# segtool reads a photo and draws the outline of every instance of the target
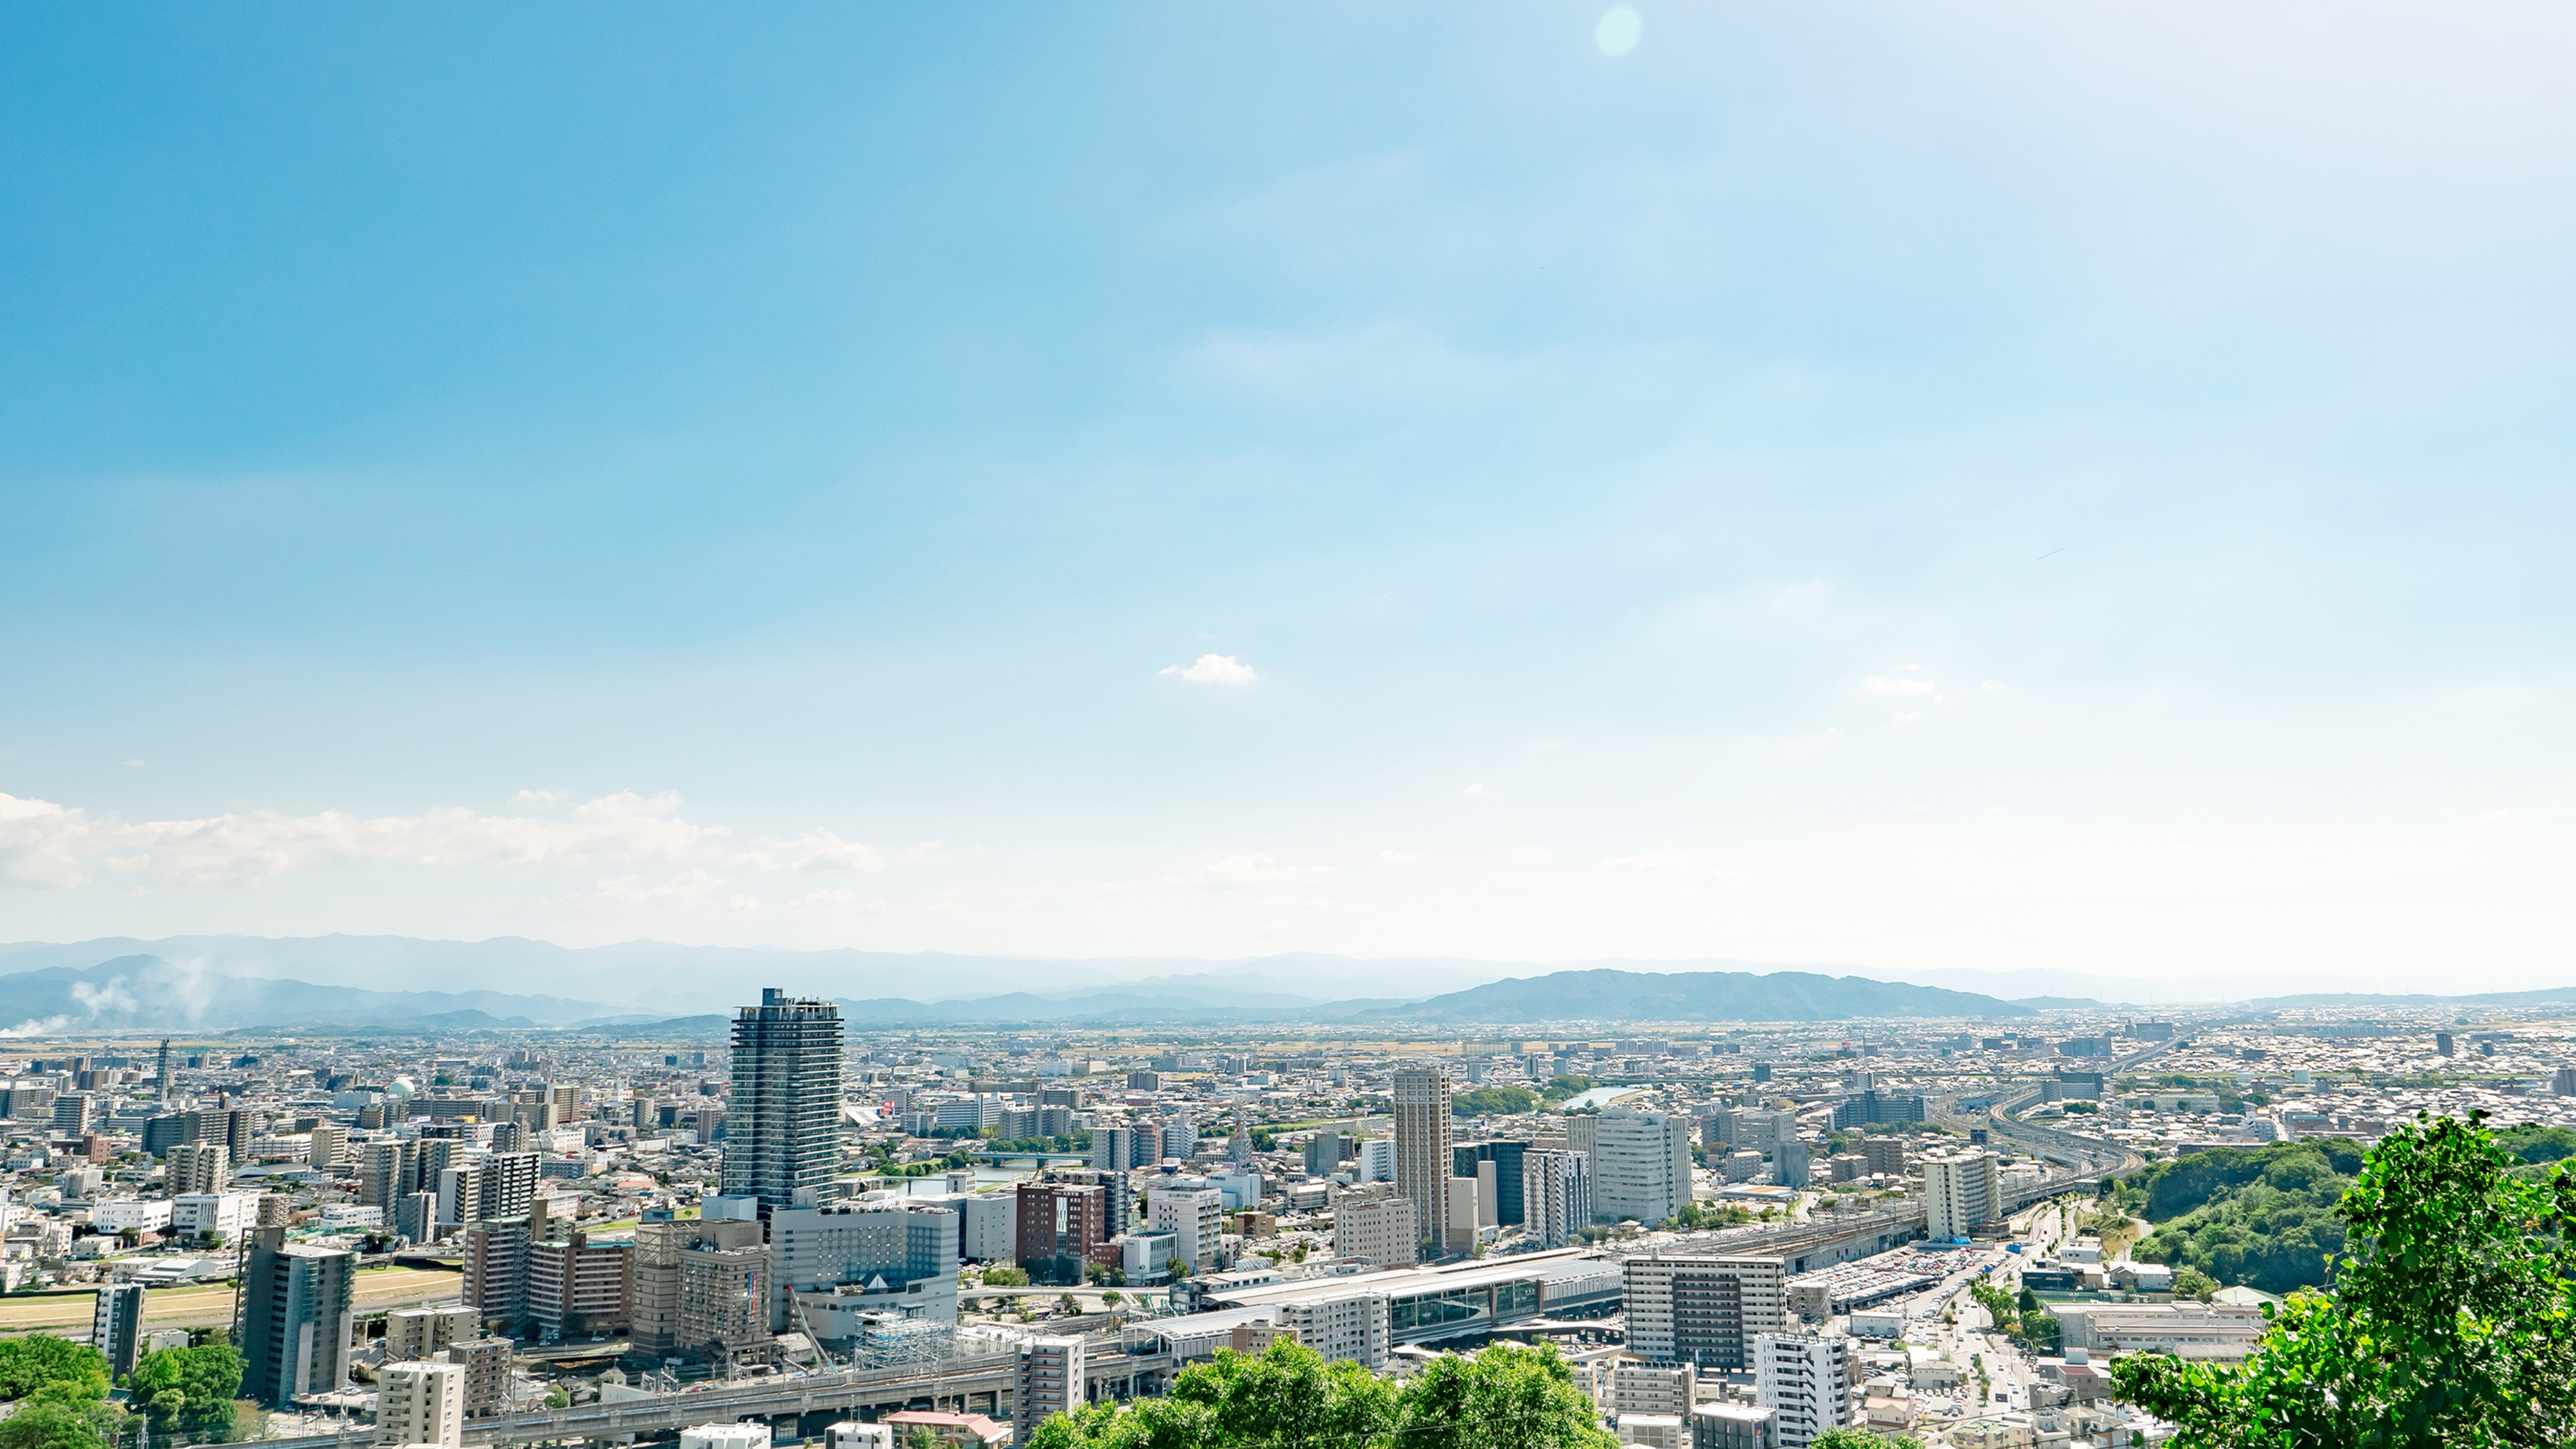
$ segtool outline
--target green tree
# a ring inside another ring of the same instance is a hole
[[[32,1399],[5,1420],[0,1420],[0,1449],[105,1449],[120,1414],[103,1401],[68,1402],[49,1399]]]
[[[1810,1441],[1810,1449],[1921,1449],[1922,1441],[1911,1435],[1883,1435],[1872,1431],[1846,1428],[1828,1430]]]
[[[1015,1266],[995,1265],[983,1269],[982,1280],[986,1287],[1028,1287],[1031,1281],[1027,1272]]]
[[[102,1398],[109,1388],[105,1357],[91,1346],[40,1333],[0,1342],[0,1400],[15,1400],[29,1397],[49,1385],[61,1383],[96,1386],[94,1392],[85,1393],[86,1398]]]
[[[1122,1405],[1098,1403],[1051,1417],[1035,1431],[1034,1449],[1397,1449],[1616,1449],[1613,1438],[1593,1426],[1593,1411],[1553,1348],[1500,1344],[1474,1355],[1439,1358],[1402,1388],[1352,1363],[1327,1364],[1310,1348],[1283,1338],[1256,1357],[1221,1351],[1213,1361],[1184,1370],[1167,1397]]]
[[[2210,1300],[2220,1285],[2213,1279],[2198,1270],[2186,1267],[2177,1271],[2173,1277],[2173,1293],[2178,1298],[2186,1298],[2206,1302]]]
[[[2187,1362],[2163,1355],[2131,1355],[2113,1364],[2118,1396],[2178,1425],[2177,1449],[2494,1449],[2576,1443],[2576,1331],[2571,1331],[2571,1304],[2576,1304],[2576,1178],[2557,1172],[2545,1183],[2515,1177],[2518,1162],[2473,1113],[2469,1120],[2419,1116],[2374,1147],[2337,1209],[2357,1249],[2337,1269],[2332,1295],[2297,1295],[2270,1315],[2273,1323],[2242,1367]]]
[[[233,1401],[240,1392],[243,1369],[240,1353],[226,1340],[186,1348],[154,1350],[142,1356],[128,1380],[132,1402],[144,1408],[154,1435],[220,1439],[229,1437],[234,1418]]]

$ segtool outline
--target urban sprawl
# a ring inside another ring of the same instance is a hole
[[[6,1170],[0,1331],[90,1341],[122,1376],[152,1350],[229,1340],[268,1442],[310,1446],[678,1441],[687,1449],[1021,1444],[1052,1411],[1162,1392],[1189,1364],[1287,1339],[1391,1377],[1503,1340],[1553,1343],[1618,1440],[1659,1449],[1797,1449],[1842,1426],[1979,1449],[2154,1443],[2162,1427],[2109,1398],[2107,1363],[2130,1351],[2242,1359],[2273,1296],[2322,1281],[2323,1253],[2266,1239],[2225,1213],[2226,1182],[2312,1187],[2402,1119],[2480,1110],[2534,1142],[2576,1141],[2570,1029],[2479,1010],[2056,1012],[2014,1022],[1555,1023],[1471,1032],[1389,1028],[869,1030],[828,1003],[766,990],[716,1038],[637,1040],[576,1032],[35,1042],[0,1067]],[[2166,1164],[2248,1163],[2182,1195]]]

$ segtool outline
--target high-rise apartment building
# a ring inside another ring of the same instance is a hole
[[[220,1144],[199,1144],[179,1143],[169,1147],[165,1156],[165,1185],[170,1197],[221,1193],[231,1174],[232,1158],[228,1148]]]
[[[378,1443],[388,1445],[435,1445],[458,1449],[465,1416],[465,1366],[449,1361],[403,1361],[386,1364],[379,1372],[376,1419]]]
[[[316,1168],[325,1168],[339,1165],[344,1159],[348,1134],[346,1128],[335,1124],[318,1124],[309,1131],[308,1164]]]
[[[1330,1362],[1350,1361],[1376,1372],[1386,1366],[1391,1346],[1389,1299],[1384,1294],[1354,1291],[1343,1295],[1302,1299],[1277,1305],[1277,1326],[1294,1332],[1298,1340]]]
[[[733,1026],[731,1092],[726,1119],[722,1183],[725,1196],[754,1198],[764,1222],[777,1208],[797,1206],[800,1190],[810,1196],[829,1181],[837,1165],[843,1032],[836,1006],[824,1001],[795,998],[768,987],[759,1005],[740,1008]]]
[[[464,1410],[469,1418],[504,1412],[509,1406],[509,1387],[516,1346],[513,1340],[496,1337],[459,1338],[446,1345],[446,1358],[464,1369]]]
[[[1691,1153],[1692,1125],[1689,1117],[1678,1113],[1628,1111],[1614,1108],[1600,1113],[1594,1129],[1593,1192],[1595,1210],[1603,1216],[1620,1219],[1632,1218],[1649,1226],[1665,1221],[1692,1201]]]
[[[1523,1155],[1521,1194],[1525,1230],[1541,1247],[1554,1248],[1573,1244],[1594,1220],[1589,1154],[1577,1152],[1532,1149]]]
[[[1106,1193],[1106,1230],[1110,1237],[1129,1230],[1135,1214],[1134,1191],[1128,1174],[1137,1167],[1152,1165],[1156,1148],[1154,1130],[1120,1126],[1095,1126],[1092,1130],[1091,1167],[1100,1174]]]
[[[636,1351],[663,1356],[708,1356],[717,1361],[744,1364],[767,1362],[777,1355],[770,1328],[770,1255],[757,1220],[704,1219],[640,1225],[636,1231],[631,1339]]]
[[[288,1409],[298,1395],[335,1390],[347,1382],[356,1262],[349,1251],[285,1242],[285,1228],[254,1228],[244,1268],[234,1341],[244,1360],[243,1394],[273,1409]]]
[[[1478,1164],[1492,1162],[1495,1196],[1490,1213],[1484,1214],[1492,1224],[1503,1227],[1522,1226],[1527,1219],[1523,1195],[1524,1163],[1529,1144],[1517,1141],[1484,1141],[1453,1146],[1453,1175],[1460,1178],[1479,1177]]]
[[[1686,1420],[1695,1400],[1697,1369],[1691,1362],[1672,1364],[1618,1364],[1612,1376],[1612,1410],[1624,1423],[1630,1415],[1670,1416]]]
[[[1085,1340],[1075,1336],[1047,1336],[1022,1341],[1014,1392],[1013,1441],[1016,1446],[1028,1444],[1039,1426],[1052,1414],[1070,1411],[1083,1405],[1087,1398]]]
[[[1650,1255],[1631,1257],[1623,1267],[1628,1350],[1653,1364],[1688,1363],[1703,1371],[1753,1368],[1757,1337],[1786,1330],[1786,1269],[1781,1258],[1753,1255],[1671,1257]]]
[[[146,1290],[141,1284],[110,1284],[99,1289],[94,1302],[91,1345],[105,1357],[111,1379],[121,1379],[132,1372],[138,1357]]]
[[[1405,1068],[1394,1073],[1393,1098],[1396,1193],[1413,1204],[1423,1254],[1436,1260],[1450,1253],[1448,1185],[1453,1173],[1453,1140],[1452,1089],[1446,1073],[1438,1068]]]
[[[441,1356],[453,1340],[476,1337],[480,1327],[474,1309],[461,1304],[432,1308],[397,1309],[386,1315],[385,1357],[389,1361],[423,1360]]]
[[[1977,1226],[2000,1217],[2003,1207],[1998,1158],[1982,1149],[1928,1154],[1922,1160],[1926,1199],[1927,1235],[1935,1244],[1969,1239]]]
[[[1779,1449],[1802,1449],[1830,1430],[1851,1427],[1854,1421],[1850,1379],[1849,1339],[1783,1333],[1762,1335],[1757,1344],[1756,1404],[1774,1412],[1774,1432]]]
[[[1859,1153],[1863,1157],[1865,1170],[1872,1174],[1904,1175],[1907,1167],[1907,1156],[1905,1138],[1889,1136],[1864,1138],[1859,1145]]]
[[[1339,1172],[1343,1156],[1343,1136],[1337,1131],[1327,1129],[1316,1132],[1303,1149],[1303,1169],[1309,1177],[1329,1177]]]
[[[1383,1267],[1408,1266],[1420,1261],[1421,1234],[1414,1202],[1380,1188],[1374,1192],[1345,1191],[1334,1203],[1334,1250],[1336,1257]]]

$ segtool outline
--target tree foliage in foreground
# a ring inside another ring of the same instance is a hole
[[[1352,1363],[1327,1363],[1310,1347],[1282,1338],[1257,1356],[1220,1352],[1212,1363],[1192,1366],[1177,1377],[1169,1396],[1125,1405],[1095,1404],[1052,1416],[1035,1431],[1032,1449],[1396,1449],[1617,1449],[1614,1437],[1597,1427],[1593,1405],[1573,1383],[1570,1370],[1553,1348],[1498,1344],[1475,1354],[1443,1357],[1401,1387]]]
[[[0,1423],[0,1449],[101,1449],[122,1417],[122,1411],[103,1401],[110,1388],[105,1357],[91,1347],[50,1335],[36,1334],[0,1342],[0,1399],[19,1401],[17,1410]]]
[[[2492,1449],[2576,1443],[2576,1255],[2566,1237],[2576,1218],[2576,1178],[2560,1172],[2545,1183],[2514,1177],[2519,1161],[2484,1128],[2480,1112],[2467,1121],[2421,1116],[2380,1142],[2337,1207],[2355,1250],[2338,1270],[2334,1297],[2307,1294],[2283,1305],[2244,1366],[2228,1367],[2147,1354],[2123,1358],[2113,1369],[2118,1396],[2178,1425],[2177,1449]]]
[[[154,1350],[142,1356],[128,1380],[132,1402],[148,1414],[155,1435],[183,1434],[197,1439],[228,1438],[244,1371],[240,1352],[227,1342],[177,1349]]]

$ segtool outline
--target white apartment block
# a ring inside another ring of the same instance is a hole
[[[1072,1335],[1025,1339],[1020,1347],[1012,1421],[1015,1444],[1026,1445],[1046,1418],[1057,1412],[1068,1412],[1086,1403],[1086,1340]]]
[[[171,1199],[171,1226],[175,1233],[219,1234],[230,1241],[258,1223],[259,1202],[263,1194],[248,1192],[181,1193]]]
[[[1969,1238],[1976,1226],[2002,1216],[2003,1201],[1998,1158],[1980,1148],[1962,1152],[1927,1154],[1921,1161],[1926,1193],[1927,1235],[1934,1244]]]
[[[1356,1180],[1361,1183],[1393,1183],[1395,1179],[1395,1144],[1391,1138],[1363,1140],[1358,1145]]]
[[[1593,1221],[1590,1157],[1587,1153],[1533,1149],[1524,1154],[1522,1182],[1524,1229],[1543,1249],[1570,1246]]]
[[[91,1223],[102,1233],[119,1233],[127,1231],[166,1231],[172,1225],[173,1203],[165,1199],[103,1199],[93,1203],[90,1212]]]
[[[1650,1226],[1671,1217],[1692,1200],[1692,1121],[1686,1114],[1626,1111],[1613,1108],[1601,1113],[1594,1128],[1593,1193],[1595,1212],[1616,1219],[1632,1218]]]
[[[1632,1415],[1688,1416],[1694,1403],[1698,1370],[1688,1363],[1670,1365],[1620,1364],[1613,1370],[1610,1407],[1623,1423]]]
[[[1278,1310],[1277,1325],[1293,1331],[1301,1342],[1329,1361],[1355,1362],[1372,1371],[1384,1369],[1391,1344],[1389,1304],[1383,1295],[1357,1292],[1345,1296],[1282,1304]]]
[[[1776,1440],[1781,1449],[1802,1449],[1831,1429],[1852,1427],[1854,1421],[1849,1369],[1849,1340],[1801,1334],[1763,1334],[1756,1342],[1756,1403],[1774,1411]]]
[[[1411,1266],[1419,1261],[1419,1236],[1413,1202],[1394,1195],[1365,1196],[1346,1192],[1334,1206],[1334,1251],[1337,1258],[1354,1259],[1381,1267]]]
[[[459,1447],[464,1419],[465,1366],[451,1362],[412,1361],[389,1364],[378,1375],[377,1440],[386,1445],[438,1445],[450,1449]]]

